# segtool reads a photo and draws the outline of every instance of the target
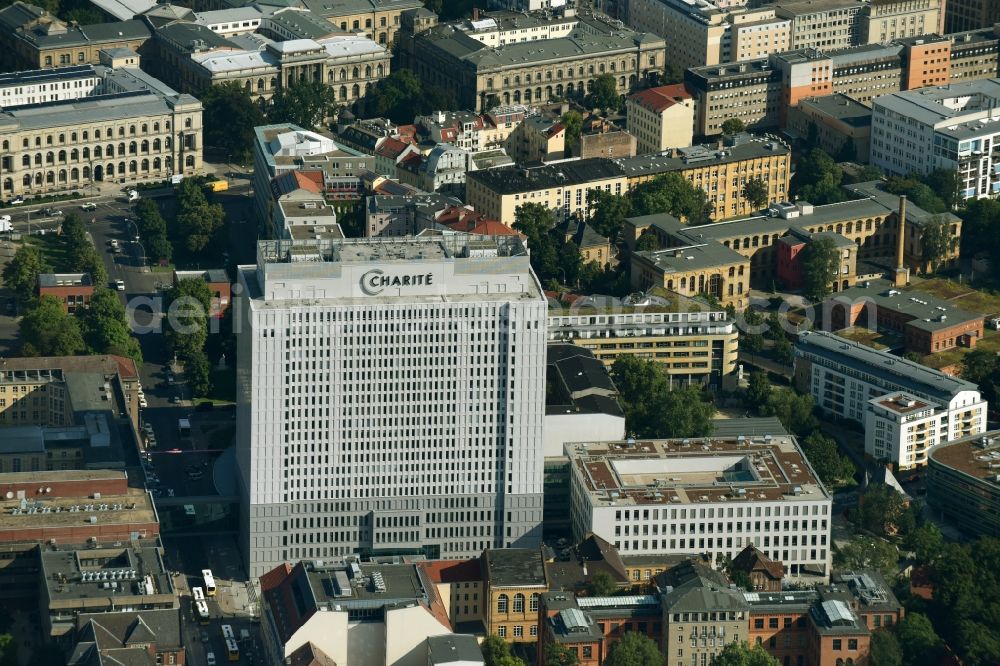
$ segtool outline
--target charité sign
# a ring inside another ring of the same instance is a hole
[[[379,295],[386,287],[408,287],[432,285],[434,277],[432,273],[405,274],[387,274],[381,269],[373,269],[364,273],[360,280],[361,290],[368,295]]]

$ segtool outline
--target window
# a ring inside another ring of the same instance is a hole
[[[838,651],[842,650],[842,639],[833,639],[832,642],[832,649],[836,651]]]
[[[858,640],[856,639],[848,639],[848,649],[854,651],[858,649]]]
[[[530,598],[529,607],[529,611],[533,612],[537,612],[539,607],[539,601],[540,595],[537,593],[533,593]]]
[[[507,634],[506,628],[507,627],[502,625],[497,628],[497,635],[502,638],[505,638]]]
[[[507,613],[508,611],[509,597],[505,594],[500,594],[497,600],[497,612],[502,613]]]
[[[523,625],[515,625],[513,628],[513,637],[518,638],[523,637]]]
[[[524,608],[525,598],[523,594],[519,593],[514,596],[513,605],[513,612],[518,613],[524,613]]]

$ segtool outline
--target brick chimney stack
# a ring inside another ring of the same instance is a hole
[[[906,219],[906,210],[907,198],[904,194],[899,196],[899,206],[897,219],[896,265],[894,279],[894,286],[899,287],[906,286],[909,281],[909,269],[905,266],[904,259]]]

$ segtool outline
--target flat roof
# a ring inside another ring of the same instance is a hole
[[[947,403],[959,393],[965,391],[978,391],[978,387],[973,383],[946,374],[905,358],[875,349],[822,330],[801,332],[795,345],[797,355],[812,353],[831,360],[865,374],[880,381],[888,387],[886,392],[893,390],[904,390],[920,396],[927,395]]]
[[[979,483],[987,485],[1000,492],[1000,429],[941,444],[932,448],[929,453],[929,463],[933,466],[939,466],[951,469],[977,479]]]
[[[304,562],[309,587],[317,607],[332,610],[336,605],[346,610],[361,608],[373,608],[420,600],[427,601],[428,597],[416,564],[388,564],[361,562],[356,564],[357,572],[352,571],[352,565],[341,562],[329,563],[319,560]]]
[[[632,254],[645,261],[664,273],[681,273],[728,264],[748,263],[749,259],[734,250],[716,242],[711,242],[654,251],[637,251]]]
[[[519,548],[506,548],[504,549],[487,549],[484,553],[484,564],[486,571],[486,579],[491,587],[546,587],[546,578],[543,555],[541,549]]]
[[[79,527],[92,526],[96,529],[111,525],[156,523],[157,519],[151,496],[142,489],[130,487],[124,495],[102,495],[101,500],[74,498],[63,498],[55,497],[37,501],[27,500],[24,510],[20,499],[8,499],[0,497],[0,533],[10,530]],[[38,478],[40,483],[54,473],[48,472]],[[96,516],[96,522],[90,523],[90,516]]]
[[[671,155],[641,155],[632,157],[618,158],[614,160],[629,178],[650,174],[658,174],[728,164],[766,157],[777,156],[790,156],[790,150],[779,141],[774,139],[756,138],[736,145],[726,145],[721,148],[709,145],[697,145],[673,150]]]
[[[70,80],[97,76],[98,74],[93,65],[88,64],[37,70],[29,70],[0,74],[0,87],[19,85],[29,85],[54,81]]]
[[[951,302],[911,288],[902,290],[894,288],[888,280],[870,280],[832,295],[827,299],[830,303],[869,301],[879,308],[884,308],[910,318],[904,326],[931,332],[951,327],[963,323],[982,320],[984,315],[955,307]]]
[[[872,109],[864,105],[850,97],[841,93],[808,98],[799,102],[800,106],[812,107],[821,113],[853,127],[862,128],[871,126],[872,116]]]
[[[684,505],[702,502],[805,501],[829,500],[830,496],[806,459],[793,435],[772,435],[653,440],[637,440],[568,444],[566,448],[569,459],[593,504],[612,506],[626,505]]]
[[[90,606],[88,599],[98,600],[102,606],[109,598],[160,596],[154,603],[162,603],[163,596],[176,598],[172,580],[164,565],[159,548],[155,546],[133,547],[129,545],[75,550],[41,550],[41,567],[50,603],[62,601],[77,602]],[[123,600],[122,605],[132,605]]]
[[[519,167],[506,167],[468,172],[466,180],[474,180],[493,191],[502,195],[572,186],[600,180],[619,178],[625,175],[623,167],[616,161],[605,158],[587,158],[527,169]]]
[[[892,93],[878,97],[873,103],[917,122],[932,125],[952,121],[956,124],[963,122],[963,117],[968,120],[989,117],[989,111],[1000,99],[1000,79],[994,78],[955,83],[943,86],[934,86]],[[963,100],[950,106],[944,102]]]

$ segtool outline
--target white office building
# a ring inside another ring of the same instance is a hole
[[[441,558],[474,557],[486,548],[537,546],[541,532],[546,333],[546,304],[523,243],[517,236],[495,237],[454,235],[428,238],[260,241],[257,265],[240,267],[234,321],[238,323],[239,389],[237,408],[238,461],[242,498],[242,545],[254,578],[282,561],[352,554],[422,553]]]
[[[0,75],[0,107],[4,108],[81,98],[99,94],[102,90],[102,74],[90,64],[49,69],[17,72]]]
[[[988,79],[906,91],[881,96],[873,100],[870,157],[871,163],[889,175],[903,176],[912,173],[925,174],[940,168],[956,171],[959,177],[959,194],[965,198],[996,197],[1000,192],[1000,153],[993,148],[1000,142],[1000,79]]]
[[[591,532],[613,544],[623,556],[677,554],[707,554],[715,560],[725,556],[734,557],[751,543],[775,561],[782,561],[791,576],[829,576],[831,560],[830,539],[831,497],[811,467],[792,435],[777,433],[773,435],[721,435],[708,438],[641,441],[593,442],[566,445],[571,473],[571,517],[574,538],[579,541]]]
[[[818,407],[828,413],[864,424],[866,453],[876,459],[893,463],[899,470],[927,464],[927,451],[933,445],[984,432],[987,427],[987,404],[974,384],[901,357],[871,348],[824,331],[801,333],[795,347],[795,377],[797,388],[812,395]]]

